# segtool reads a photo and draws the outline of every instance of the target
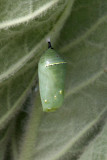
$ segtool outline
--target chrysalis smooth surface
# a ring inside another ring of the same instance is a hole
[[[52,43],[48,42],[48,49],[43,55],[40,59],[38,67],[39,82],[40,94],[41,99],[42,103],[43,111],[48,112],[52,112],[59,108],[62,104],[64,99],[64,88],[65,84],[66,68],[66,63],[56,52],[51,46],[51,44]]]

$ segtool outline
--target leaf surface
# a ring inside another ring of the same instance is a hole
[[[29,93],[30,95],[30,104],[28,103],[24,104],[24,109],[19,115],[19,119],[17,121],[16,130],[12,142],[12,148],[13,146],[12,154],[15,160],[64,160],[78,159],[83,160],[89,158],[91,152],[91,159],[105,160],[107,158],[106,151],[107,146],[106,141],[106,132],[107,96],[107,46],[106,48],[107,40],[107,4],[106,0],[87,1],[83,0],[72,0],[38,1],[30,0],[32,1],[24,1],[18,0],[16,6],[11,0],[8,2],[4,0],[0,2],[6,7],[0,9],[1,20],[0,18],[0,30],[1,28],[0,37],[0,88],[1,86],[0,95],[0,126],[2,129],[13,116],[18,112]],[[32,93],[31,88],[35,82],[34,79],[37,79],[37,64],[41,55],[42,55],[47,48],[45,38],[50,37],[54,47],[68,62],[65,96],[65,100],[62,108],[53,113],[42,113],[41,109],[42,107],[38,93]],[[27,113],[25,117],[20,118],[25,113]],[[9,11],[7,15],[7,10]]]

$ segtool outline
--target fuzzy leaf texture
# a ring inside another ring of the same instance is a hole
[[[107,88],[107,1],[105,0],[56,0],[5,0],[0,0],[0,160],[71,160],[107,160]],[[47,48],[46,38],[50,37],[53,46],[64,58],[68,62],[65,94],[65,98],[63,106],[55,112],[51,113],[43,113],[39,95],[39,91],[35,92],[34,87],[38,88],[38,77],[37,73],[38,61]]]

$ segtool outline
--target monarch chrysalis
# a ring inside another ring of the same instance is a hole
[[[66,68],[66,63],[56,52],[51,46],[51,42],[49,40],[48,45],[48,50],[43,55],[40,59],[38,67],[39,83],[40,93],[43,109],[43,111],[48,112],[52,112],[59,108],[62,104],[64,99],[64,86],[65,82]]]

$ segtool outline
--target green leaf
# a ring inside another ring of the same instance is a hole
[[[56,0],[52,1],[46,0],[37,1],[33,0],[30,1],[20,0],[14,4],[12,0],[8,1],[2,0],[0,8],[0,30],[1,28],[0,37],[0,86],[1,87],[0,94],[0,128],[2,129],[16,114],[22,107],[22,105],[28,95],[30,95],[30,103],[24,103],[24,110],[17,115],[18,119],[14,125],[15,128],[13,137],[11,143],[12,150],[11,152],[13,160],[65,160],[78,159],[82,160],[90,158],[90,152],[91,154],[91,160],[97,159],[102,160],[106,160],[106,150],[107,146],[106,142],[106,128],[107,120],[106,122],[107,106],[107,46],[107,4],[106,0],[87,1],[83,0]],[[37,79],[37,66],[40,56],[43,54],[47,47],[45,40],[49,36],[54,47],[68,62],[68,69],[65,94],[65,101],[62,108],[53,113],[43,113],[41,109],[42,108],[38,92],[34,93],[31,89],[34,84],[34,79]]]
[[[93,159],[91,160],[96,160],[100,159],[105,160],[107,159],[107,120],[106,123],[104,127],[101,132],[100,132],[98,136],[96,136],[96,138],[90,143],[88,147],[85,148],[85,152],[83,154],[80,158],[79,160],[83,160],[87,159],[88,160]]]
[[[15,77],[15,76],[11,79],[10,79],[5,83],[1,86],[0,95],[0,109],[1,107],[0,112],[0,129],[2,129],[8,122],[12,117],[14,117],[17,112],[21,107],[27,95],[28,94],[34,80],[36,74],[37,74],[34,69],[36,68],[31,68],[28,70],[27,68],[27,71],[21,73]],[[28,73],[29,71],[29,75]]]
[[[13,128],[13,124],[4,129],[0,132],[0,160],[5,160],[3,159],[7,156],[6,155],[7,150],[9,150],[7,147],[8,144],[11,138],[10,134],[12,134]]]

